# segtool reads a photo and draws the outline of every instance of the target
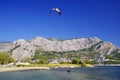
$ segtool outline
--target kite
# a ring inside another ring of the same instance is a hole
[[[58,15],[61,15],[61,12],[59,8],[52,8],[52,11],[51,9],[50,14],[54,11],[58,13]]]

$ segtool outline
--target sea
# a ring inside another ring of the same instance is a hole
[[[96,66],[98,67],[88,68],[53,68],[49,70],[38,70],[22,71],[6,72],[4,72],[0,73],[0,80],[120,80],[120,66]]]

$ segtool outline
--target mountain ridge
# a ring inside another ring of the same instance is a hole
[[[7,43],[0,43],[0,52],[9,52],[15,60],[21,61],[22,60],[27,57],[31,58],[31,57],[35,55],[36,50],[43,51],[54,51],[59,52],[72,51],[76,51],[85,50],[83,49],[87,50],[87,49],[92,51],[96,53],[98,53],[102,55],[110,55],[113,51],[118,50],[119,52],[119,48],[112,44],[112,43],[105,41],[103,41],[96,37],[90,38],[81,38],[73,39],[75,38],[68,40],[70,39],[66,40],[60,40],[53,38],[55,39],[49,39],[41,37],[37,36],[39,37],[36,37],[30,40],[19,39],[15,41]]]

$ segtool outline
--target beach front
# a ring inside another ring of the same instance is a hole
[[[29,70],[49,70],[51,68],[47,67],[9,67],[11,68],[7,67],[9,68],[0,68],[0,72],[7,72],[12,71],[16,71]]]

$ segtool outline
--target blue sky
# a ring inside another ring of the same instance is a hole
[[[0,0],[0,42],[7,41],[13,41],[22,38],[28,40],[33,38],[37,36],[45,37],[46,38],[53,37],[61,39],[79,38],[83,37],[87,38],[92,37],[97,37],[101,39],[101,40],[113,42],[112,43],[117,46],[120,47],[120,1],[118,0]],[[53,12],[50,16],[49,14],[50,10],[54,7],[58,7],[62,12],[62,14],[60,17],[57,13]]]

